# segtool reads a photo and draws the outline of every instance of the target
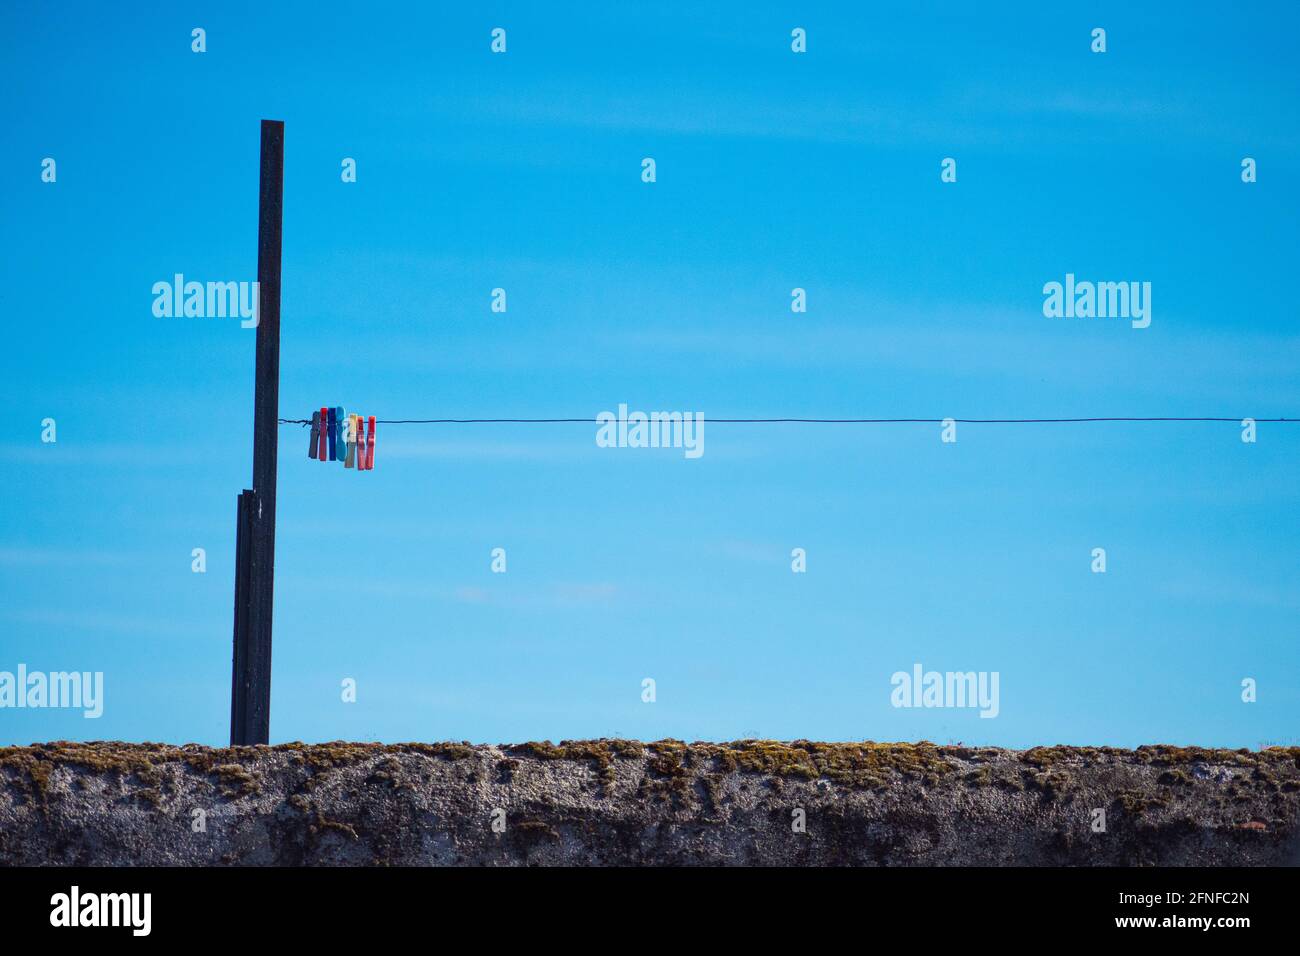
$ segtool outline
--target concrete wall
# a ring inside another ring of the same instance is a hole
[[[1300,749],[1229,751],[1188,748],[1040,748],[1028,751],[899,744],[746,741],[723,745],[604,740],[503,746],[332,744],[221,749],[109,743],[0,748],[0,864],[368,865],[653,864],[931,865],[942,864],[1276,865],[1300,863]],[[1094,810],[1105,811],[1105,832],[1094,832]]]

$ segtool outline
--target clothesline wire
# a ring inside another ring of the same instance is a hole
[[[932,418],[704,418],[708,424],[726,423],[737,424],[943,424],[949,421],[962,424],[1061,424],[1141,422],[1160,423],[1183,422],[1227,422],[1240,423],[1248,417],[1093,417],[1071,418],[1006,418],[1000,419]],[[568,418],[474,418],[402,419],[396,420],[376,419],[376,424],[396,425],[401,424],[554,424],[567,423],[602,424],[596,417],[572,417]],[[1295,423],[1300,421],[1295,418],[1253,418],[1256,423]],[[281,419],[279,424],[312,425],[311,419]]]

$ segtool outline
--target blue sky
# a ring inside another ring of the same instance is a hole
[[[1300,416],[1294,270],[1298,141],[1293,41],[1300,18],[1291,4],[1178,4],[1177,14],[1124,4],[747,4],[564,5],[306,4],[12,4],[0,10],[0,200],[8,342],[0,361],[8,434],[1,440],[0,669],[103,671],[105,713],[0,709],[0,743],[108,738],[219,743],[228,738],[235,497],[250,482],[254,334],[230,319],[155,318],[151,285],[179,273],[205,282],[255,279],[259,119],[286,121],[281,415],[298,419],[327,403],[388,418],[590,416],[619,404],[736,417]],[[962,426],[953,445],[933,426],[706,426],[706,452],[597,448],[589,425],[381,427],[373,473],[310,462],[300,428],[281,426],[272,740],[510,740],[589,737],[916,739],[997,744],[1296,743],[1300,704],[1298,425],[1262,425],[1252,445],[1230,424]],[[1043,283],[1079,279],[1151,281],[1153,323],[1043,317]],[[919,662],[927,669],[999,672],[1000,711],[892,708],[890,676]],[[791,28],[807,29],[808,53],[790,52]],[[507,53],[489,52],[492,28],[507,29]],[[1107,29],[1107,53],[1089,52],[1092,28]],[[940,183],[942,158],[957,159],[958,182]],[[807,289],[808,313],[790,312],[793,287]],[[791,573],[793,547],[807,549],[808,573]],[[1107,549],[1107,573],[1090,572],[1092,548]],[[1258,160],[1258,183],[1240,181],[1245,156]],[[494,287],[507,289],[507,313],[489,310]],[[207,549],[207,573],[190,572],[194,547]],[[191,53],[192,28],[206,29],[207,53]],[[342,158],[357,160],[357,183],[341,182]],[[490,571],[495,547],[507,549],[508,573]],[[41,182],[42,158],[57,160],[57,182]],[[642,158],[657,160],[657,182],[641,182]],[[1242,678],[1258,681],[1258,701],[1241,701]],[[45,417],[57,420],[57,443],[40,441]],[[358,682],[357,702],[340,701],[344,678]]]

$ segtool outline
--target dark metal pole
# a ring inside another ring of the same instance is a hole
[[[263,119],[261,126],[261,157],[258,244],[258,320],[256,344],[253,482],[249,528],[249,566],[246,641],[242,672],[240,648],[236,646],[232,712],[232,744],[266,744],[269,739],[278,416],[281,251],[284,123]],[[244,689],[241,712],[235,713],[240,704],[240,684]]]
[[[231,721],[230,738],[232,746],[248,742],[248,703],[250,690],[248,676],[250,575],[252,517],[255,507],[255,493],[245,489],[238,497],[235,584],[234,629],[234,643],[232,668]]]

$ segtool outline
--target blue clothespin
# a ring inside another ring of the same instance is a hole
[[[309,449],[309,457],[312,459],[318,459],[318,445],[321,425],[320,418],[320,410],[312,412],[311,427],[311,441]]]
[[[336,437],[337,433],[336,408],[330,407],[327,414],[328,419],[326,425],[327,430],[328,452],[326,460],[336,460]]]
[[[343,462],[346,457],[346,413],[344,407],[335,407],[336,451],[334,458],[335,461]]]

